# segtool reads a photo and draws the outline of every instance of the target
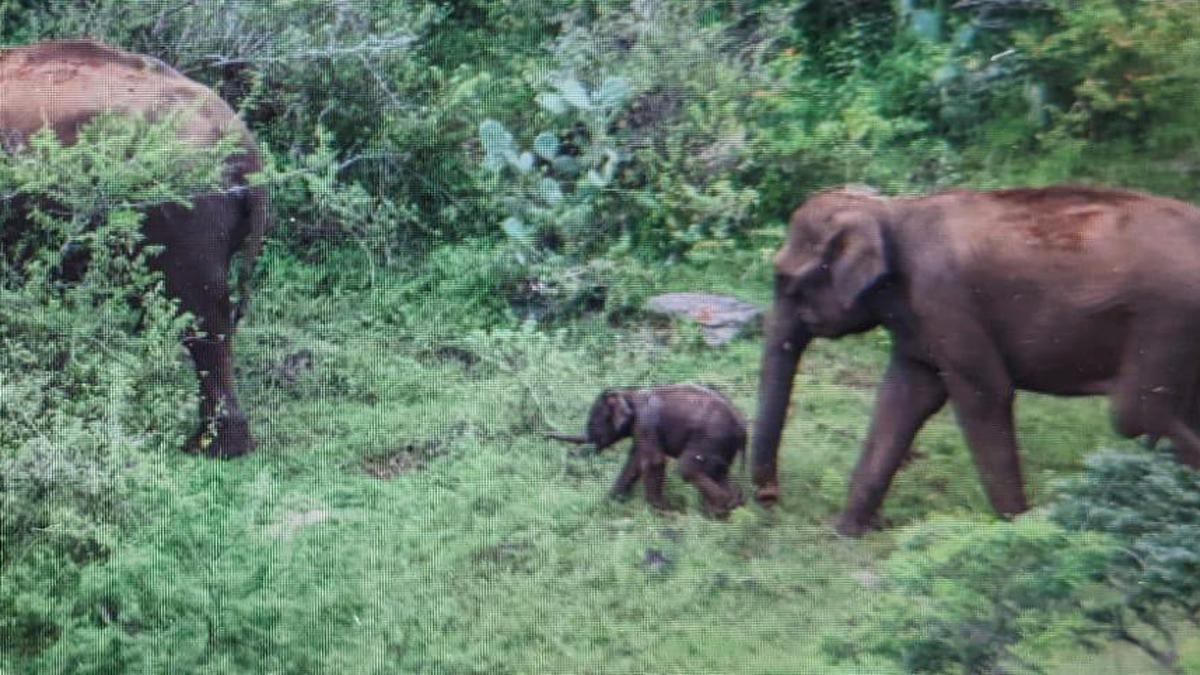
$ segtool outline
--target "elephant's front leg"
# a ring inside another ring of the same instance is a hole
[[[633,452],[637,459],[641,478],[643,482],[647,501],[656,509],[666,510],[668,506],[664,495],[665,473],[667,457],[658,444],[652,432],[635,435],[635,447]]]
[[[609,492],[609,496],[614,499],[624,500],[629,496],[634,485],[640,476],[640,469],[638,453],[635,445],[630,451],[626,461],[622,469]]]
[[[1013,410],[1015,391],[1007,376],[998,365],[981,364],[979,368],[965,375],[962,370],[945,372],[944,377],[959,424],[963,431],[993,509],[1002,516],[1011,516],[1026,511],[1028,506],[1024,492],[1022,474],[1014,429]]]
[[[936,372],[924,365],[894,354],[878,392],[871,428],[862,454],[852,477],[847,505],[837,524],[837,531],[843,535],[856,536],[871,528],[892,480],[910,450],[913,439],[926,420],[943,406],[947,398],[946,388]]]

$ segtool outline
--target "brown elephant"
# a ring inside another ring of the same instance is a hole
[[[242,138],[242,150],[228,161],[228,188],[217,194],[196,196],[191,209],[176,205],[149,208],[143,229],[146,243],[164,247],[151,264],[163,273],[167,291],[179,299],[181,308],[197,317],[197,330],[184,337],[200,379],[202,426],[187,449],[203,449],[212,456],[231,457],[247,453],[255,446],[246,417],[240,409],[235,392],[231,337],[248,297],[250,272],[270,225],[266,195],[261,188],[248,186],[247,176],[261,169],[261,160],[251,135],[234,111],[213,92],[151,57],[132,54],[92,41],[60,41],[0,50],[0,138],[6,151],[19,152],[29,137],[48,125],[67,146],[75,142],[80,127],[102,113],[137,115],[153,120],[175,110],[187,116],[180,130],[180,142],[207,148],[231,132]],[[238,307],[234,308],[229,290],[232,257],[241,250],[243,263]],[[18,215],[21,222],[4,224],[9,233],[29,225]]]
[[[1196,404],[1200,365],[1200,210],[1183,202],[1131,191],[1064,186],[982,192],[954,191],[921,198],[890,199],[852,189],[835,189],[814,196],[792,215],[787,242],[776,258],[775,300],[764,348],[752,461],[757,500],[768,505],[778,498],[776,457],[799,359],[812,337],[836,338],[882,325],[892,334],[892,359],[878,391],[870,432],[850,485],[847,505],[836,528],[854,536],[871,527],[894,475],[922,424],[950,399],[993,507],[1004,516],[1027,510],[1013,425],[1013,398],[1017,389],[1067,396],[1106,394],[1111,399],[1117,431],[1130,438],[1145,434],[1170,438],[1181,463],[1200,468],[1200,420]]]
[[[744,452],[747,438],[747,423],[728,398],[714,389],[697,385],[668,385],[646,389],[605,390],[597,399],[590,410],[584,436],[548,434],[551,438],[578,443],[592,443],[598,452],[627,437],[634,438],[628,459],[609,494],[615,498],[627,497],[638,479],[642,477],[648,502],[657,509],[665,509],[667,505],[663,493],[667,457],[678,459],[680,475],[696,487],[709,513],[722,518],[743,502],[741,492],[728,479],[729,470],[737,454]]]

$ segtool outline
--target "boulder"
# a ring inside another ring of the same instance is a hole
[[[650,298],[646,305],[647,311],[658,314],[689,319],[699,324],[706,344],[710,346],[720,346],[735,338],[745,327],[760,322],[764,312],[762,308],[732,297],[705,293],[684,293],[664,294]]]

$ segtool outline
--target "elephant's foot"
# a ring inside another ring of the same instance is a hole
[[[865,518],[849,513],[843,513],[839,518],[835,526],[836,533],[844,537],[858,538],[868,533],[883,529],[884,524],[882,516],[877,513]]]
[[[744,505],[745,499],[741,489],[735,485],[730,485],[731,497],[730,496],[729,508],[734,509]]]
[[[632,498],[632,490],[625,490],[611,489],[607,495],[610,500],[622,503],[627,502]]]
[[[256,442],[250,432],[248,420],[244,415],[220,417],[203,427],[185,444],[184,451],[193,454],[203,454],[211,458],[230,459],[248,454],[256,448]]]
[[[706,507],[704,510],[706,515],[713,520],[722,521],[728,520],[732,510],[727,508],[720,508]]]
[[[761,505],[765,507],[771,507],[777,504],[779,500],[779,487],[777,483],[773,482],[761,485],[757,489],[755,496],[756,501]]]
[[[710,517],[717,520],[726,520],[732,511],[743,505],[745,500],[740,490],[736,486],[730,485],[728,494],[726,498],[717,502],[712,502],[708,500],[702,500],[705,513]]]

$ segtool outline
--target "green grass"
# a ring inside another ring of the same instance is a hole
[[[241,460],[220,463],[177,454],[164,457],[167,479],[145,487],[145,525],[115,541],[108,560],[85,567],[67,602],[77,619],[50,650],[0,665],[15,672],[672,673],[891,673],[884,664],[831,664],[820,647],[871,608],[870,574],[894,544],[887,531],[856,541],[838,539],[828,527],[842,501],[886,355],[886,336],[877,334],[815,345],[806,356],[781,461],[784,502],[770,513],[750,505],[722,524],[700,516],[695,492],[672,474],[668,490],[677,510],[654,514],[639,493],[626,504],[605,500],[626,446],[589,458],[538,437],[544,421],[579,429],[590,400],[606,385],[702,381],[721,385],[747,414],[753,414],[760,344],[755,336],[709,351],[691,329],[611,328],[595,317],[558,331],[463,331],[445,320],[454,297],[414,297],[408,279],[382,274],[371,289],[322,294],[306,270],[277,257],[238,340],[242,392],[261,444],[258,453]],[[1129,445],[1111,434],[1103,401],[1025,396],[1017,411],[1031,496],[1042,504],[1054,477],[1077,470],[1087,448]],[[954,421],[945,411],[930,422],[916,443],[926,456],[903,471],[887,503],[893,525],[911,524],[937,512],[986,511],[985,499]],[[764,275],[750,278],[682,269],[662,275],[662,288],[726,291],[762,301],[769,294]],[[1098,657],[1103,669],[1066,654],[1058,672],[1152,673],[1146,660],[1125,650]],[[284,357],[301,349],[312,351],[314,368],[286,387],[272,375]],[[395,476],[382,480],[368,472],[391,461]],[[1200,649],[1193,639],[1184,661],[1195,665]]]

